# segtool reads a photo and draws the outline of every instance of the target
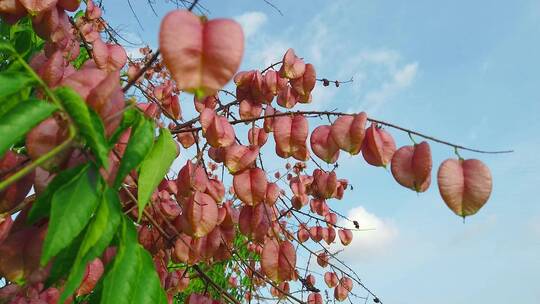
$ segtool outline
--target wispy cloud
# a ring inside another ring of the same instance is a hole
[[[259,30],[266,22],[268,18],[264,13],[256,11],[248,12],[233,18],[238,22],[239,22],[243,29],[247,40],[249,38],[252,36],[259,31]]]
[[[402,90],[410,86],[416,76],[418,68],[418,63],[414,62],[415,63],[409,63],[401,67],[394,71],[390,71],[390,79],[382,83],[380,87],[365,94],[363,105],[364,105],[364,109],[370,113],[375,113],[388,101]]]

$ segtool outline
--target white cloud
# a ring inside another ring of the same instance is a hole
[[[362,207],[357,207],[352,209],[348,212],[347,217],[358,222],[361,231],[353,231],[353,239],[352,243],[345,247],[338,241],[330,247],[332,251],[336,251],[344,249],[339,255],[340,258],[349,263],[356,262],[362,260],[368,260],[385,254],[389,252],[392,245],[395,241],[398,235],[398,228],[391,220],[379,218]],[[350,228],[355,228],[349,221],[341,220],[338,225]]]
[[[400,54],[395,50],[381,49],[377,49],[375,50],[368,50],[360,52],[357,56],[352,59],[353,62],[359,63],[368,62],[366,63],[381,64],[390,67],[394,67],[397,62],[400,58]]]
[[[246,39],[255,34],[259,30],[261,26],[265,24],[267,20],[266,14],[256,11],[248,12],[234,18],[243,28]]]
[[[412,85],[418,72],[419,65],[416,61],[404,60],[398,50],[383,48],[350,50],[355,47],[337,39],[335,34],[341,29],[339,24],[329,22],[328,14],[337,17],[345,7],[337,4],[332,6],[323,14],[314,16],[303,24],[301,28],[293,27],[284,28],[277,36],[260,28],[269,20],[265,14],[254,11],[246,13],[235,18],[243,27],[247,37],[252,36],[250,46],[247,50],[244,68],[262,68],[280,60],[287,48],[294,47],[298,55],[316,66],[318,75],[332,79],[344,80],[353,77],[354,81],[343,89],[326,88],[316,89],[313,93],[313,107],[326,109],[332,107],[336,107],[338,102],[343,108],[343,102],[347,102],[348,112],[356,112],[363,110],[375,114],[404,90]],[[343,101],[340,90],[354,93],[354,98]]]
[[[411,84],[415,77],[417,72],[418,65],[415,61],[415,63],[411,63],[406,65],[401,69],[395,72],[393,76],[395,85],[400,88],[408,87]]]
[[[281,60],[282,60],[284,54],[288,48],[284,42],[277,40],[279,41],[273,41],[269,43],[263,43],[261,48],[255,53],[251,57],[251,62],[256,66],[262,67],[266,67]]]
[[[389,70],[391,79],[382,83],[382,85],[378,88],[368,92],[365,96],[363,106],[369,113],[376,113],[382,106],[399,92],[404,89],[410,86],[416,76],[418,68],[418,62],[409,63],[393,71]]]

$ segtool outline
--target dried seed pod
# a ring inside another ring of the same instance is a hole
[[[244,203],[248,205],[255,205],[264,202],[266,195],[267,187],[268,183],[265,172],[259,168],[252,168],[246,170],[243,172],[234,176],[233,180],[233,184],[235,193],[240,200]]]
[[[363,143],[362,150],[362,154],[365,160],[370,164],[374,166],[380,166],[385,167],[390,162],[395,151],[396,147],[395,143],[391,135],[382,129],[378,128],[374,122],[366,131],[366,135]]]
[[[322,125],[314,129],[312,133],[310,138],[310,142],[311,148],[315,155],[324,161],[331,164],[336,162],[339,157],[339,148],[331,134],[331,127],[326,125]]]
[[[276,151],[277,155],[283,158],[288,158],[292,156],[297,160],[304,161],[309,158],[309,153],[306,146],[306,142],[308,134],[308,123],[306,118],[302,115],[294,115],[290,116],[285,116],[274,117],[274,137],[276,144]]]
[[[193,93],[200,98],[211,95],[221,88],[233,77],[240,65],[244,50],[244,36],[241,26],[232,19],[219,19],[207,21],[186,10],[175,10],[164,17],[161,24],[159,36],[159,43],[163,58],[163,61],[175,80],[179,89]]]
[[[352,241],[353,237],[352,231],[348,229],[340,229],[338,232],[339,237],[342,244],[345,246],[349,245]]]
[[[431,175],[432,163],[430,147],[426,141],[412,146],[406,146],[402,147],[395,152],[392,158],[391,167],[392,174],[398,183],[403,186],[422,193],[428,189],[431,181]]]
[[[358,154],[361,150],[365,135],[365,125],[367,121],[367,116],[365,112],[354,115],[349,115],[341,116],[335,120],[331,127],[331,134],[335,142],[339,148],[353,155]]]
[[[324,274],[324,278],[326,285],[329,287],[327,288],[332,288],[338,285],[339,283],[339,279],[336,273],[334,272],[327,272]]]
[[[276,282],[281,282],[296,279],[296,252],[294,246],[288,241],[283,241],[279,242],[273,239],[268,239],[263,248],[263,251],[261,257],[261,263],[262,269],[269,279]]]
[[[218,208],[216,203],[212,197],[204,193],[196,191],[183,205],[183,211],[179,221],[180,226],[183,232],[191,236],[199,238],[204,236],[211,232],[217,224],[218,218]]]
[[[488,200],[492,189],[492,177],[489,168],[479,160],[473,159],[464,160],[460,159],[447,159],[440,165],[438,173],[438,184],[440,193],[447,206],[456,214],[463,217],[475,214]]]
[[[286,52],[283,58],[283,63],[279,71],[279,75],[284,78],[293,79],[299,78],[304,74],[306,66],[303,60],[297,57],[293,49],[289,48]]]

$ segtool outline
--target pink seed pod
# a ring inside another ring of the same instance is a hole
[[[245,204],[250,205],[256,205],[264,201],[266,196],[266,192],[268,183],[265,172],[259,168],[250,168],[239,174],[233,176],[233,185],[236,196]]]
[[[378,128],[374,122],[366,131],[366,135],[363,143],[362,150],[362,154],[365,160],[370,164],[374,166],[380,166],[385,167],[390,162],[395,151],[396,147],[394,140],[391,135],[382,129]]]
[[[348,229],[340,229],[338,232],[339,237],[342,244],[345,246],[349,245],[352,241],[353,237],[352,231]]]
[[[331,127],[326,125],[322,125],[324,126],[319,126],[313,130],[310,138],[310,142],[311,148],[315,155],[324,161],[331,164],[336,162],[339,157],[339,147],[336,143],[331,135]]]
[[[207,21],[186,10],[175,10],[166,15],[162,21],[159,36],[159,44],[165,65],[171,73],[176,82],[179,89],[192,93],[201,98],[215,93],[220,89],[233,77],[240,65],[244,50],[244,36],[241,26],[232,19],[218,19]]]
[[[403,186],[422,193],[428,189],[431,181],[431,175],[432,163],[430,147],[426,141],[412,146],[406,146],[402,147],[395,152],[392,158],[391,167],[392,174],[398,183]]]
[[[460,159],[447,159],[440,165],[438,173],[438,184],[440,193],[444,201],[451,210],[456,214],[463,217],[475,214],[489,199],[492,189],[492,177],[489,168],[479,160],[473,159],[464,160]]]
[[[340,149],[350,153],[350,154],[354,155],[358,154],[361,150],[365,135],[366,132],[365,127],[367,120],[367,116],[365,112],[362,112],[358,114],[350,116],[349,115],[341,116],[335,120],[331,127],[331,134],[335,142]]]
[[[303,60],[297,57],[293,49],[289,48],[286,52],[283,58],[283,63],[279,71],[279,75],[284,78],[293,79],[299,78],[305,73],[306,66]]]

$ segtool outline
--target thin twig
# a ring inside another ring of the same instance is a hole
[[[158,58],[160,54],[160,50],[158,48],[150,59],[139,71],[134,78],[125,85],[122,89],[124,93],[128,91],[138,80],[138,79],[144,75],[144,74],[152,65]]]
[[[274,9],[282,16],[284,16],[282,12],[276,5],[272,3],[268,0],[262,0]]]
[[[71,17],[68,18],[68,19],[71,24],[76,30],[79,36],[83,43],[83,46],[87,52],[89,58],[93,58],[93,54],[92,54],[91,50],[87,41],[83,35],[79,28]]]
[[[459,149],[478,153],[489,154],[496,154],[511,153],[515,151],[511,150],[490,151],[475,149],[441,140],[429,135],[428,135],[387,122],[372,118],[367,118],[368,121],[389,127],[427,139],[432,141]],[[250,122],[268,118],[293,115],[308,115],[321,116],[325,115],[330,116],[349,116],[354,114],[349,113],[325,111],[289,111],[287,112],[276,113],[271,115],[265,115],[254,118],[234,120],[228,122],[233,125]],[[198,128],[182,129],[178,130],[178,129],[173,130],[172,133],[179,133],[197,131],[201,129],[199,126]]]

